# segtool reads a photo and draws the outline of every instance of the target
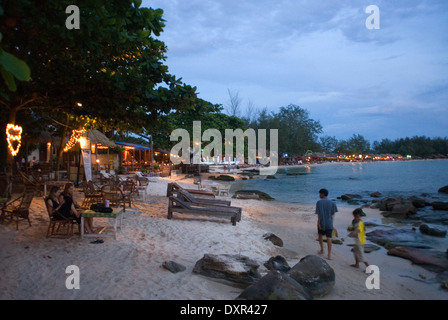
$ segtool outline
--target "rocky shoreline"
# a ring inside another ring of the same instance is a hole
[[[337,199],[356,206],[362,203],[361,208],[378,209],[384,218],[378,223],[368,221],[368,217],[365,218],[368,231],[366,235],[368,240],[385,248],[388,255],[401,257],[412,261],[412,263],[420,265],[426,269],[437,273],[442,285],[448,281],[448,241],[447,237],[448,223],[448,202],[430,200],[427,194],[381,198],[381,192],[375,192],[368,195],[375,199],[368,201],[364,200],[360,194],[345,194]],[[439,189],[439,193],[448,193],[448,185]]]

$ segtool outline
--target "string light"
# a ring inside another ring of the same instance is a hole
[[[80,130],[74,130],[73,129],[72,134],[64,149],[64,152],[66,152],[72,148],[81,138],[86,131],[84,128]]]
[[[18,154],[21,144],[21,135],[23,130],[20,126],[12,124],[7,124],[6,131],[7,141],[8,143],[8,147],[12,155],[12,156],[16,156]],[[18,143],[15,149],[12,144],[13,141],[17,141]]]

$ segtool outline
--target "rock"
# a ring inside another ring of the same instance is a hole
[[[284,257],[280,256],[275,256],[277,257],[271,257],[268,261],[264,263],[264,265],[267,269],[271,271],[275,271],[288,272],[291,268]]]
[[[406,201],[400,204],[395,204],[392,209],[391,211],[391,215],[394,216],[401,216],[406,217],[410,214],[414,214],[417,212],[417,208],[413,205],[411,201]]]
[[[432,243],[420,234],[415,232],[411,230],[403,229],[399,229],[385,230],[377,229],[366,234],[367,239],[371,241],[388,249],[396,247],[408,247],[429,249],[432,248]]]
[[[276,234],[271,233],[267,233],[263,235],[263,239],[271,241],[274,245],[281,247],[283,247],[283,243],[282,239],[275,235]]]
[[[411,201],[412,205],[416,208],[424,208],[427,204],[426,200],[419,198],[415,196],[413,196],[407,199],[410,201]]]
[[[442,272],[448,269],[448,260],[443,252],[434,251],[430,250],[413,248],[409,248],[397,247],[398,248],[393,248],[388,251],[388,255],[396,256],[411,260],[415,264],[421,265],[427,269],[436,272]]]
[[[380,249],[380,247],[372,244],[365,244],[364,247],[364,253],[371,253],[372,251],[376,251]],[[347,246],[354,246],[354,244],[350,244]],[[353,248],[350,250],[353,251]]]
[[[362,198],[362,196],[358,194],[345,194],[341,196],[341,199],[345,201],[356,199],[358,199]]]
[[[448,195],[448,184],[447,186],[441,187],[438,191],[438,192],[443,193],[447,193]]]
[[[259,264],[255,261],[243,255],[237,255],[223,254],[219,255],[209,254],[204,254],[203,258],[197,261],[193,269],[193,272],[205,276],[217,279],[222,279],[243,288],[253,283],[262,277],[261,276],[258,271]]]
[[[250,199],[269,200],[276,200],[266,193],[262,192],[258,190],[239,190],[235,192],[233,198],[242,199]]]
[[[398,204],[402,204],[403,200],[401,197],[389,197],[382,199],[380,202],[380,211],[392,211],[393,207]]]
[[[316,298],[322,297],[331,291],[335,283],[335,271],[330,267],[326,261],[319,257],[314,255],[308,255],[303,258],[294,266],[291,269],[288,273],[288,275],[310,291],[312,295]]]
[[[228,181],[235,181],[235,178],[233,176],[225,175],[220,175],[217,177],[213,176],[209,176],[210,181],[211,180]]]
[[[166,261],[164,262],[163,262],[162,266],[166,269],[172,272],[173,273],[181,272],[186,270],[186,267],[180,264],[173,261]]]
[[[447,233],[447,232],[448,231],[439,229],[432,227],[427,226],[429,225],[423,224],[421,225],[420,225],[419,229],[421,233],[433,236],[441,237],[445,237]]]
[[[447,210],[448,212],[448,202],[432,202],[431,205],[432,206],[434,210]]]
[[[235,300],[312,300],[313,298],[311,292],[286,274],[278,271],[272,271],[253,284],[247,287]]]
[[[373,192],[369,194],[371,197],[377,198],[381,197],[382,194],[379,192]]]

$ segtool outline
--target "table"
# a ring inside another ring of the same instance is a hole
[[[81,238],[86,237],[113,237],[115,240],[118,226],[121,230],[123,215],[124,210],[122,206],[117,208],[113,208],[113,212],[109,213],[98,212],[91,210],[85,210],[81,217]],[[84,229],[85,223],[84,218],[94,218],[96,217],[114,219],[113,228],[114,226],[114,231],[113,235],[99,233],[91,234],[85,234]],[[118,224],[118,219],[119,221],[119,227]]]

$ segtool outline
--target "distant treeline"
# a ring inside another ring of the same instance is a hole
[[[373,150],[377,153],[392,153],[404,155],[409,155],[426,158],[431,156],[438,155],[448,156],[448,138],[430,138],[423,136],[417,136],[410,138],[403,138],[392,141],[388,139],[384,139],[379,142],[375,141],[373,144]]]
[[[379,142],[375,141],[372,145],[361,135],[357,134],[346,140],[338,140],[334,137],[325,136],[320,138],[321,151],[333,152],[343,154],[399,154],[405,156],[410,155],[414,157],[420,157],[424,158],[442,155],[446,157],[448,156],[448,138],[431,138],[423,136],[417,136],[410,138],[401,138],[393,141],[389,139],[384,139]]]

